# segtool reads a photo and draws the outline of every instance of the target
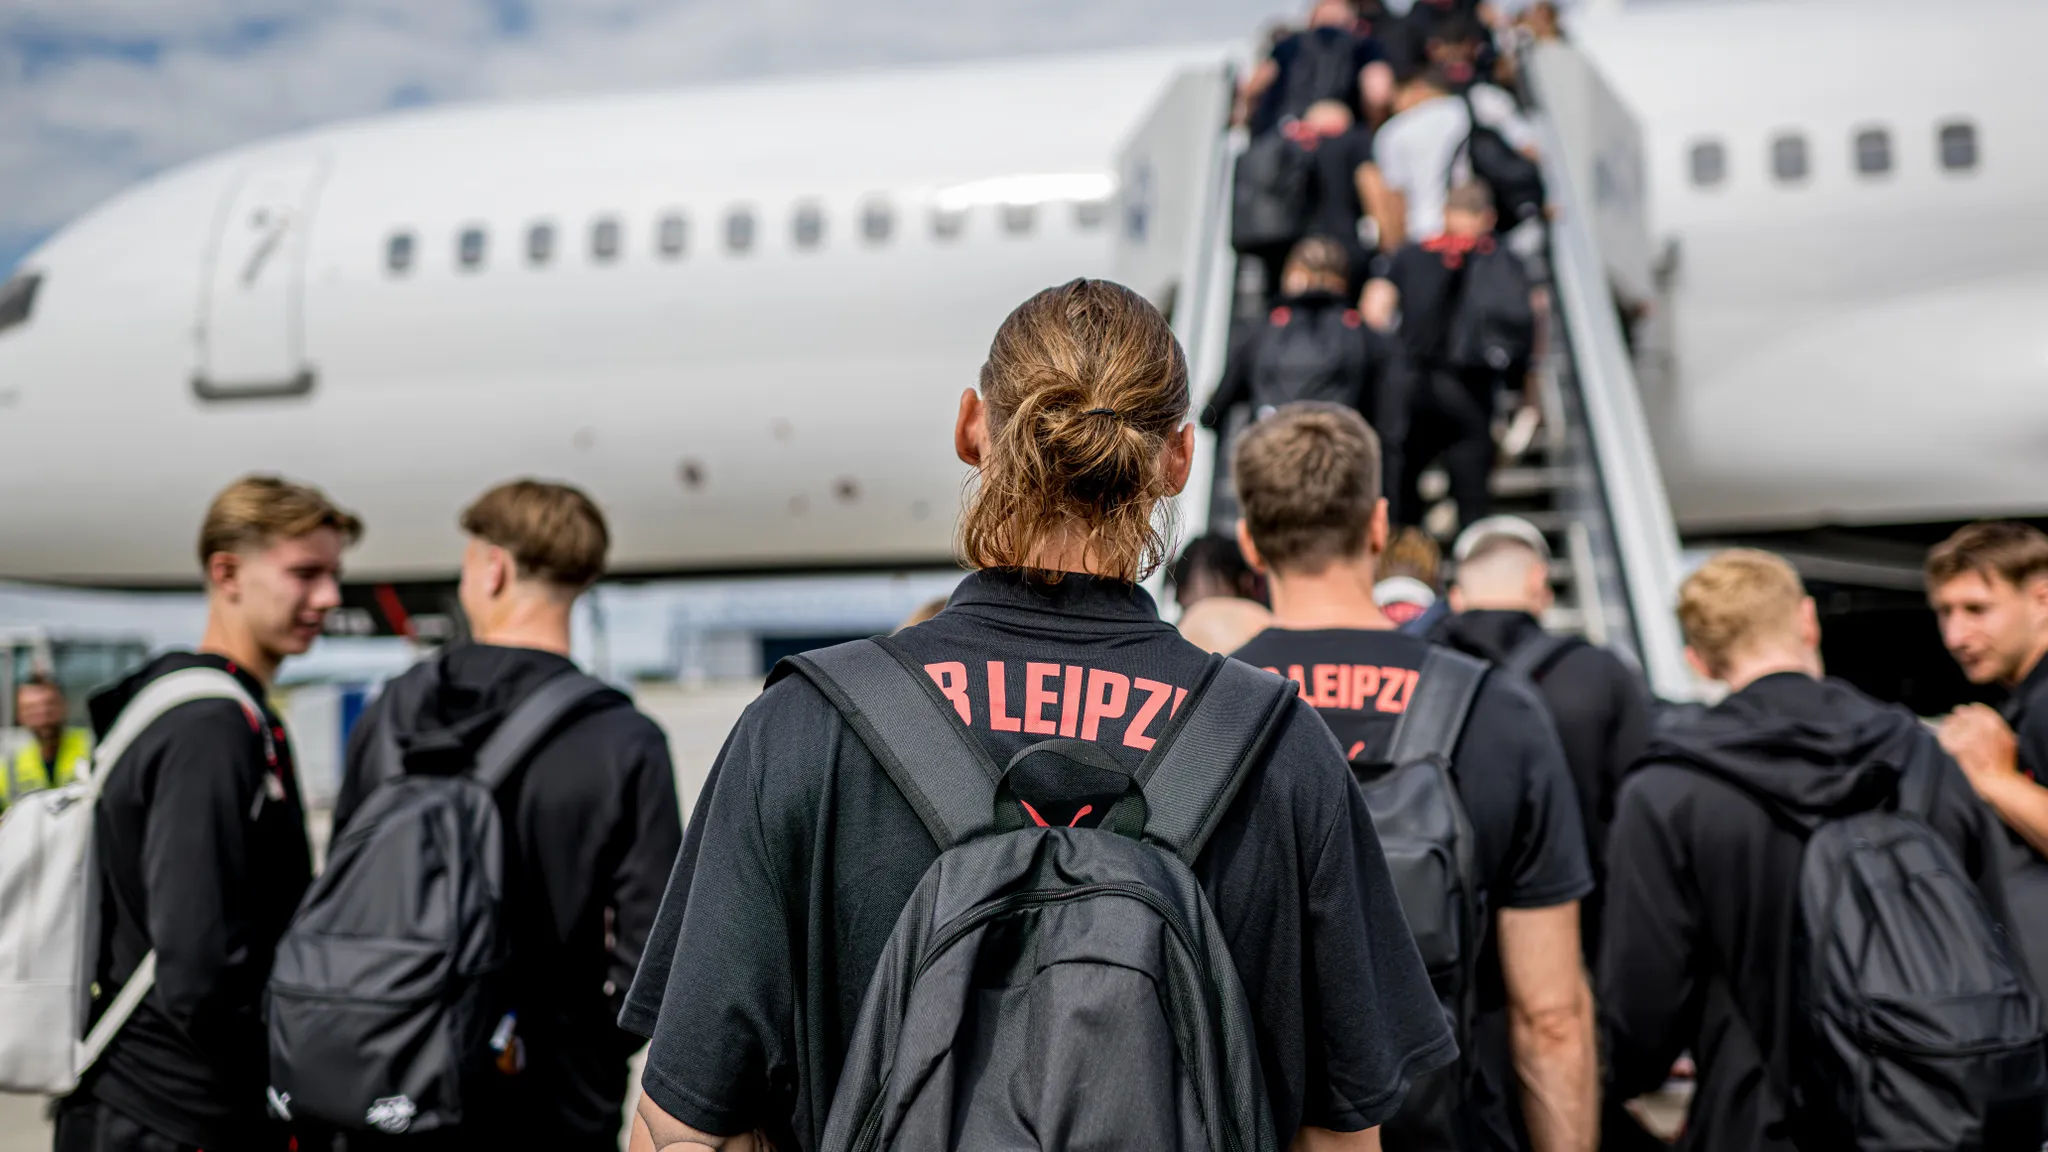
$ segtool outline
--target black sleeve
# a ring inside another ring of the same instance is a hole
[[[1610,669],[1612,713],[1602,763],[1595,809],[1602,828],[1612,823],[1616,795],[1627,772],[1647,751],[1652,732],[1652,704],[1648,688],[1642,677],[1611,653],[1602,650]]]
[[[763,778],[774,763],[824,763],[820,741],[837,742],[840,729],[829,706],[809,683],[793,678],[776,685],[751,705],[727,741],[699,800],[648,941],[647,952],[620,1023],[651,1038],[643,1079],[644,1090],[669,1116],[710,1135],[732,1135],[752,1130],[766,1120],[773,1084],[793,1074],[792,1032],[795,1012],[792,973],[802,971],[789,921],[796,894],[783,891],[782,878],[796,873],[789,854],[806,848],[791,837],[768,835],[768,824],[791,815],[763,811]]]
[[[2041,784],[2048,785],[2048,700],[2043,700],[2037,705],[2032,700],[2015,732],[2018,745],[2018,760],[2020,769]]]
[[[2004,826],[1992,810],[1978,798],[1959,765],[1939,746],[1938,738],[1931,732],[1922,732],[1921,768],[1939,773],[1928,817],[1935,830],[1955,849],[1966,874],[1980,892],[1993,919],[2010,930],[2013,924],[2011,907],[2005,889],[1999,841],[2005,836]],[[1909,779],[1905,787],[1912,787],[1919,782]]]
[[[1684,879],[1692,867],[1647,796],[1651,778],[1637,775],[1621,790],[1608,850],[1609,869],[1601,953],[1598,963],[1597,997],[1610,1077],[1608,1096],[1627,1100],[1660,1087],[1679,1053],[1696,1032],[1701,993],[1693,962],[1699,947],[1698,904]]]
[[[1230,410],[1248,399],[1250,363],[1256,348],[1257,336],[1255,331],[1235,342],[1227,354],[1223,375],[1216,390],[1205,405],[1201,417],[1202,425],[1213,430],[1222,428]]]
[[[629,745],[626,795],[621,815],[628,843],[610,879],[608,905],[612,914],[612,941],[608,987],[613,990],[613,1011],[623,1013],[627,1008],[627,995],[656,922],[667,878],[676,861],[683,836],[671,758],[664,734],[650,720],[636,716],[643,730]]]
[[[1528,909],[1550,907],[1585,897],[1592,891],[1593,883],[1575,785],[1558,734],[1547,710],[1526,686],[1508,684],[1503,677],[1490,676],[1482,688],[1481,705],[1493,702],[1491,709],[1474,717],[1476,723],[1498,716],[1496,731],[1513,735],[1512,755],[1519,761],[1513,778],[1522,782],[1512,847],[1504,860],[1494,902],[1496,908]]]
[[[1332,818],[1323,836],[1307,891],[1304,992],[1310,1028],[1321,1026],[1322,1068],[1308,1067],[1302,1123],[1335,1131],[1358,1131],[1387,1121],[1414,1079],[1454,1060],[1456,1047],[1409,931],[1369,813],[1333,735],[1305,703],[1289,717],[1275,760],[1332,777],[1343,800],[1330,805]]]
[[[1407,439],[1413,375],[1405,350],[1398,340],[1386,334],[1367,329],[1369,377],[1367,392],[1370,410],[1361,412],[1378,435],[1382,454],[1382,496],[1389,496],[1398,491],[1404,462],[1404,447]]]
[[[157,955],[153,999],[169,1020],[220,1067],[238,1067],[246,1062],[249,1031],[256,1026],[267,966],[259,965],[250,905],[249,825],[269,766],[259,726],[237,701],[207,700],[179,705],[150,728],[148,753],[156,761],[141,854],[147,933]]]
[[[351,732],[347,742],[341,779],[333,811],[329,843],[337,840],[367,795],[373,734],[382,721],[382,710],[379,706],[385,697],[380,696],[377,701],[363,711]]]

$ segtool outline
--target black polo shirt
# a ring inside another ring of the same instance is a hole
[[[2048,860],[2009,826],[2001,825],[2005,835],[2006,893],[2013,910],[2015,932],[2037,984],[2048,982]],[[2048,787],[2048,659],[2042,659],[2014,689],[2001,709],[2018,740],[2018,768],[2038,783]]]
[[[783,1148],[816,1149],[865,990],[901,909],[938,851],[919,818],[823,696],[802,677],[780,681],[750,707],[727,742],[700,799],[621,1024],[653,1039],[643,1083],[652,1100],[685,1124],[717,1135],[762,1128]],[[1288,716],[1195,865],[1251,1002],[1278,1140],[1284,1147],[1302,1125],[1352,1131],[1376,1125],[1391,1114],[1409,1080],[1450,1060],[1455,1050],[1408,933],[1363,801],[1328,730],[1303,706]],[[1127,584],[1070,575],[1054,586],[991,570],[968,576],[942,614],[897,636],[1000,764],[1026,745],[1056,734],[1091,741],[1134,770],[1201,674],[1207,656],[1160,621],[1149,595]]]

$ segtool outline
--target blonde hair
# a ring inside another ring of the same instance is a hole
[[[561,588],[582,591],[603,576],[610,541],[607,523],[600,508],[583,491],[564,485],[523,478],[497,486],[480,497],[461,514],[460,525],[465,532],[511,553],[520,576],[538,579]]]
[[[1089,560],[1100,573],[1133,583],[1150,574],[1170,553],[1167,535],[1153,520],[1172,485],[1161,460],[1168,441],[1183,425],[1190,404],[1185,357],[1164,316],[1140,295],[1109,281],[1081,279],[1038,293],[1013,311],[997,332],[979,378],[991,440],[960,523],[958,548],[966,564],[978,568],[1028,568],[1043,545],[1077,533]],[[1042,579],[1058,579],[1058,572],[1034,571]]]
[[[1772,553],[1749,549],[1728,549],[1715,554],[1682,584],[1677,611],[1685,639],[1712,671],[1724,670],[1734,656],[1755,649],[1759,644],[1796,633],[1800,607],[1808,595],[1802,581],[1790,563]]]
[[[235,481],[217,495],[208,508],[198,538],[198,556],[203,572],[217,553],[243,554],[264,549],[278,540],[300,538],[325,527],[339,532],[346,544],[353,544],[362,537],[362,524],[356,516],[336,506],[321,490],[270,475],[251,475]]]

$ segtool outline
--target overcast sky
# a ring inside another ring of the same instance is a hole
[[[762,75],[994,55],[1252,37],[1264,17],[1297,7],[1286,0],[637,0],[0,0],[0,271],[7,268],[38,239],[127,184],[181,161],[283,130],[415,104],[595,90],[640,89]]]

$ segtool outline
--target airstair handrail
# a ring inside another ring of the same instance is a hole
[[[1673,610],[1682,572],[1679,540],[1640,396],[1634,366],[1625,341],[1594,232],[1593,204],[1576,182],[1565,152],[1565,136],[1545,112],[1545,70],[1540,53],[1529,53],[1523,71],[1533,103],[1547,193],[1557,212],[1550,229],[1551,260],[1558,305],[1562,310],[1588,432],[1607,509],[1640,656],[1653,692],[1668,700],[1692,700],[1697,684],[1683,658],[1683,643]]]

